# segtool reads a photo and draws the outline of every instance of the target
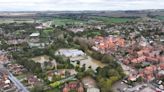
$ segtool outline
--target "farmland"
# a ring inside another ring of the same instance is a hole
[[[5,23],[15,23],[13,22],[22,23],[33,23],[34,21],[34,19],[30,18],[32,19],[28,18],[21,18],[23,19],[14,18],[16,19],[12,18],[0,18],[0,24]]]
[[[67,18],[54,18],[53,23],[54,24],[59,26],[69,24],[82,24],[87,22],[79,20]]]
[[[115,18],[117,17],[93,17],[94,20],[101,21],[107,24],[116,23],[123,23],[134,20],[134,18],[129,18],[127,17],[128,18],[121,17],[123,18],[119,17]]]
[[[164,21],[164,16],[157,16],[154,18]]]

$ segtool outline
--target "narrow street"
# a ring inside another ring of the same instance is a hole
[[[19,90],[21,92],[29,92],[25,86],[16,78],[10,73],[9,74],[9,78],[15,85]]]

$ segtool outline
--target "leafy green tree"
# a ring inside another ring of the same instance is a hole
[[[118,76],[119,78],[120,75],[116,69],[109,69],[109,73],[108,71],[109,77],[114,76]]]
[[[104,55],[101,61],[104,63],[110,63],[114,62],[114,60],[112,56],[108,55]]]
[[[101,90],[101,92],[113,92],[111,91],[112,81],[111,80],[102,78],[99,78],[99,79],[98,83]]]
[[[99,52],[95,51],[93,51],[91,56],[95,59],[97,60],[101,60],[103,56],[104,55]]]
[[[44,92],[43,87],[44,86],[34,86],[31,91],[32,92]]]

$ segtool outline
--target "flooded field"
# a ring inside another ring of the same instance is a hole
[[[97,69],[97,67],[101,67],[101,68],[105,66],[105,64],[101,63],[101,61],[96,60],[89,56],[85,53],[80,50],[76,49],[61,49],[55,53],[57,54],[55,55],[59,55],[69,58],[72,64],[75,66],[77,65],[77,61],[80,61],[80,66],[81,68],[84,64],[87,70],[90,66],[93,70],[95,70]]]
[[[92,69],[95,70],[98,68],[96,67],[101,67],[101,68],[105,66],[105,64],[104,64],[99,61],[94,59],[89,56],[86,56],[85,58],[78,60],[80,61],[80,66],[82,67],[85,63],[86,69],[89,69],[87,68],[91,66]],[[76,65],[76,62],[72,62],[73,65]],[[79,59],[79,57],[75,57],[73,58],[78,58]],[[71,61],[73,61],[72,59]]]
[[[45,55],[41,55],[43,56],[40,56],[32,58],[33,61],[40,63],[42,63],[46,61],[49,61],[49,56]]]
[[[106,66],[106,65],[102,63],[98,60],[96,60],[92,58],[91,57],[91,61],[96,64],[100,66],[98,67],[102,67],[101,68],[105,66]]]

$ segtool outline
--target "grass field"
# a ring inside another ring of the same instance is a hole
[[[101,21],[107,24],[116,23],[126,23],[124,22],[135,20],[132,18],[121,18],[107,17],[93,17],[94,21],[95,20]]]
[[[42,31],[41,34],[42,37],[48,37],[51,33],[52,35],[53,30],[54,29],[46,29]]]
[[[46,34],[53,32],[53,29],[46,29],[42,31],[46,33],[48,33]]]
[[[157,16],[154,18],[164,21],[164,16]]]
[[[86,34],[86,37],[94,37],[102,34],[99,32],[90,32]]]
[[[59,26],[67,24],[83,24],[87,22],[84,21],[72,19],[62,18],[55,18],[53,21],[53,23]]]
[[[12,18],[14,19],[10,18],[0,18],[0,24],[5,23],[15,23],[13,22],[21,23],[33,23],[35,21],[32,19],[16,19]]]
[[[52,24],[55,24],[59,26],[69,24],[73,24],[77,25],[89,23],[89,24],[103,22],[107,24],[116,23],[123,23],[125,22],[135,20],[131,18],[119,18],[109,17],[93,16],[92,18],[87,21],[77,20],[78,19],[64,18],[56,18],[52,19]],[[33,23],[34,21],[34,19],[30,18],[19,18],[21,19],[17,18],[0,18],[0,24],[5,23],[11,23],[15,22],[20,23]],[[37,19],[36,22],[44,22],[47,20],[45,19]],[[164,20],[164,16],[158,16],[157,18]]]

